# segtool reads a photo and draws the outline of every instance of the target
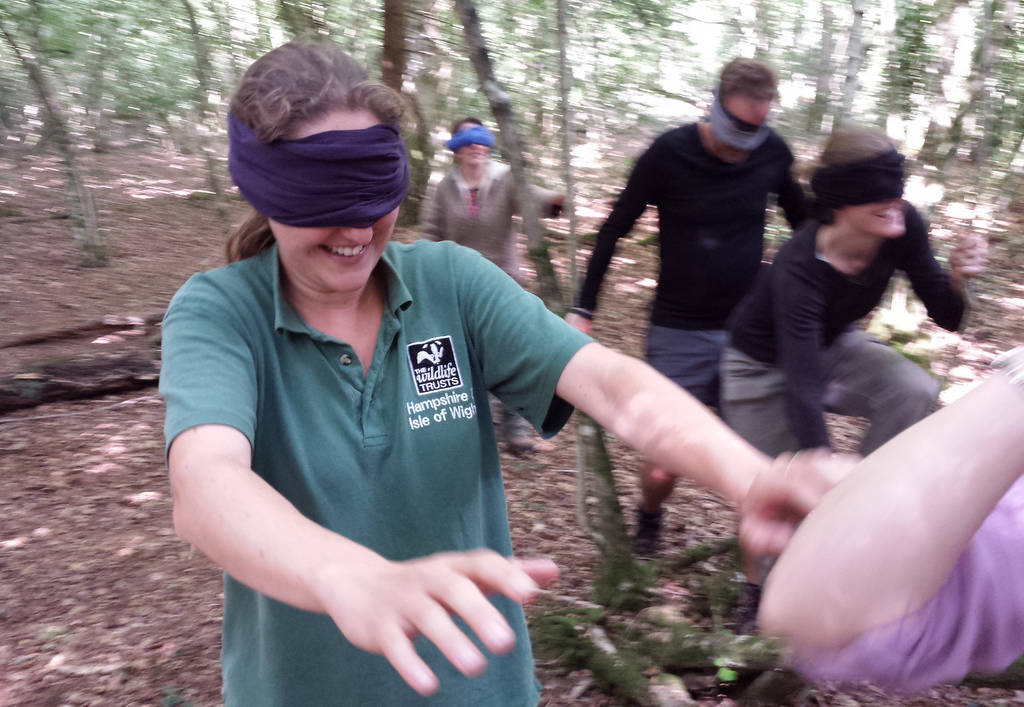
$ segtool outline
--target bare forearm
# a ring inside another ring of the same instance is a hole
[[[181,537],[195,546],[236,579],[264,594],[302,609],[321,612],[325,610],[315,589],[323,573],[333,567],[351,567],[385,562],[376,553],[318,525],[303,516],[286,500],[248,468],[222,462],[202,469],[193,468],[191,461],[182,460],[179,465],[172,465],[175,527]]]
[[[974,533],[1024,468],[1024,396],[1002,376],[995,376],[969,395],[902,433],[869,457],[808,516],[769,576],[761,609],[761,622],[766,631],[787,636],[804,648],[842,646],[866,630],[889,623],[923,606],[939,589]]]
[[[559,394],[591,416],[625,443],[640,452],[655,465],[691,479],[711,489],[735,505],[742,501],[755,475],[769,464],[769,460],[734,433],[701,403],[645,363],[591,343],[579,352],[570,364],[584,365],[590,374],[564,388],[559,383]]]

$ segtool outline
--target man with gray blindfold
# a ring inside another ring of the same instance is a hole
[[[590,334],[600,288],[618,240],[628,233],[649,204],[658,207],[660,270],[646,343],[646,361],[706,405],[718,406],[719,360],[727,341],[726,322],[731,312],[751,286],[760,267],[769,194],[774,194],[794,229],[807,215],[802,191],[790,173],[793,156],[784,142],[766,123],[778,86],[773,70],[756,60],[737,58],[723,68],[710,112],[704,121],[675,128],[657,138],[637,162],[608,219],[600,229],[577,304],[566,318],[578,329]],[[641,474],[642,501],[638,511],[635,549],[640,556],[656,555],[662,520],[662,504],[674,488],[674,479],[661,470],[648,465]]]

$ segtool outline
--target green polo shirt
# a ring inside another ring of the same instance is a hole
[[[589,339],[564,323],[500,270],[473,251],[450,243],[421,243],[389,245],[380,264],[387,276],[387,302],[372,362],[366,376],[351,346],[307,326],[281,294],[276,246],[253,258],[192,277],[173,298],[163,324],[163,363],[160,388],[167,405],[165,432],[168,447],[180,432],[200,424],[227,424],[245,433],[252,446],[253,470],[314,521],[397,561],[445,551],[485,548],[512,555],[499,460],[487,394],[490,390],[547,436],[560,430],[572,408],[554,395],[557,381],[566,363]],[[429,701],[418,696],[384,660],[351,646],[327,616],[299,610],[268,598],[226,575],[222,657],[225,699],[227,705],[535,705],[539,696],[522,608],[503,598],[493,599],[518,634],[511,654],[490,659],[486,674],[473,680],[461,676],[428,641],[419,639],[417,649],[441,680],[441,691]]]

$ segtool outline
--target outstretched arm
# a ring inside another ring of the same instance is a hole
[[[577,302],[579,308],[592,312],[597,309],[598,294],[618,240],[628,233],[649,204],[656,202],[661,180],[659,176],[660,150],[657,140],[637,161],[625,187],[618,198],[609,216],[598,233]]]
[[[439,681],[415,651],[411,640],[419,633],[431,640],[462,673],[474,677],[486,669],[486,658],[451,620],[450,612],[460,615],[489,649],[497,654],[510,651],[515,639],[511,629],[484,593],[501,593],[518,602],[528,601],[537,591],[538,583],[552,580],[558,572],[548,560],[518,562],[489,551],[438,554],[405,562],[393,562],[309,520],[250,469],[251,453],[247,438],[233,427],[205,424],[180,433],[169,450],[169,463],[174,499],[174,524],[180,536],[197,547],[239,581],[268,596],[302,609],[329,614],[347,639],[359,648],[385,656],[411,687],[424,696],[437,691]]]
[[[591,342],[579,350],[564,369],[556,387],[559,396],[588,414],[628,445],[643,454],[656,465],[702,484],[734,504],[740,504],[757,473],[769,465],[769,459],[735,434],[716,416],[683,389],[645,363]]]
[[[866,631],[905,617],[927,603],[943,585],[970,539],[1007,490],[1024,471],[1024,394],[1004,375],[995,375],[961,400],[909,428],[867,458],[807,516],[767,579],[759,618],[764,631],[784,637],[802,651],[842,647]]]

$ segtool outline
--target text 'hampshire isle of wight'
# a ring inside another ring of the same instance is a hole
[[[476,415],[477,408],[468,392],[448,392],[442,395],[422,401],[407,401],[408,423],[411,429],[421,429],[435,423],[439,424],[453,420],[472,420]]]

